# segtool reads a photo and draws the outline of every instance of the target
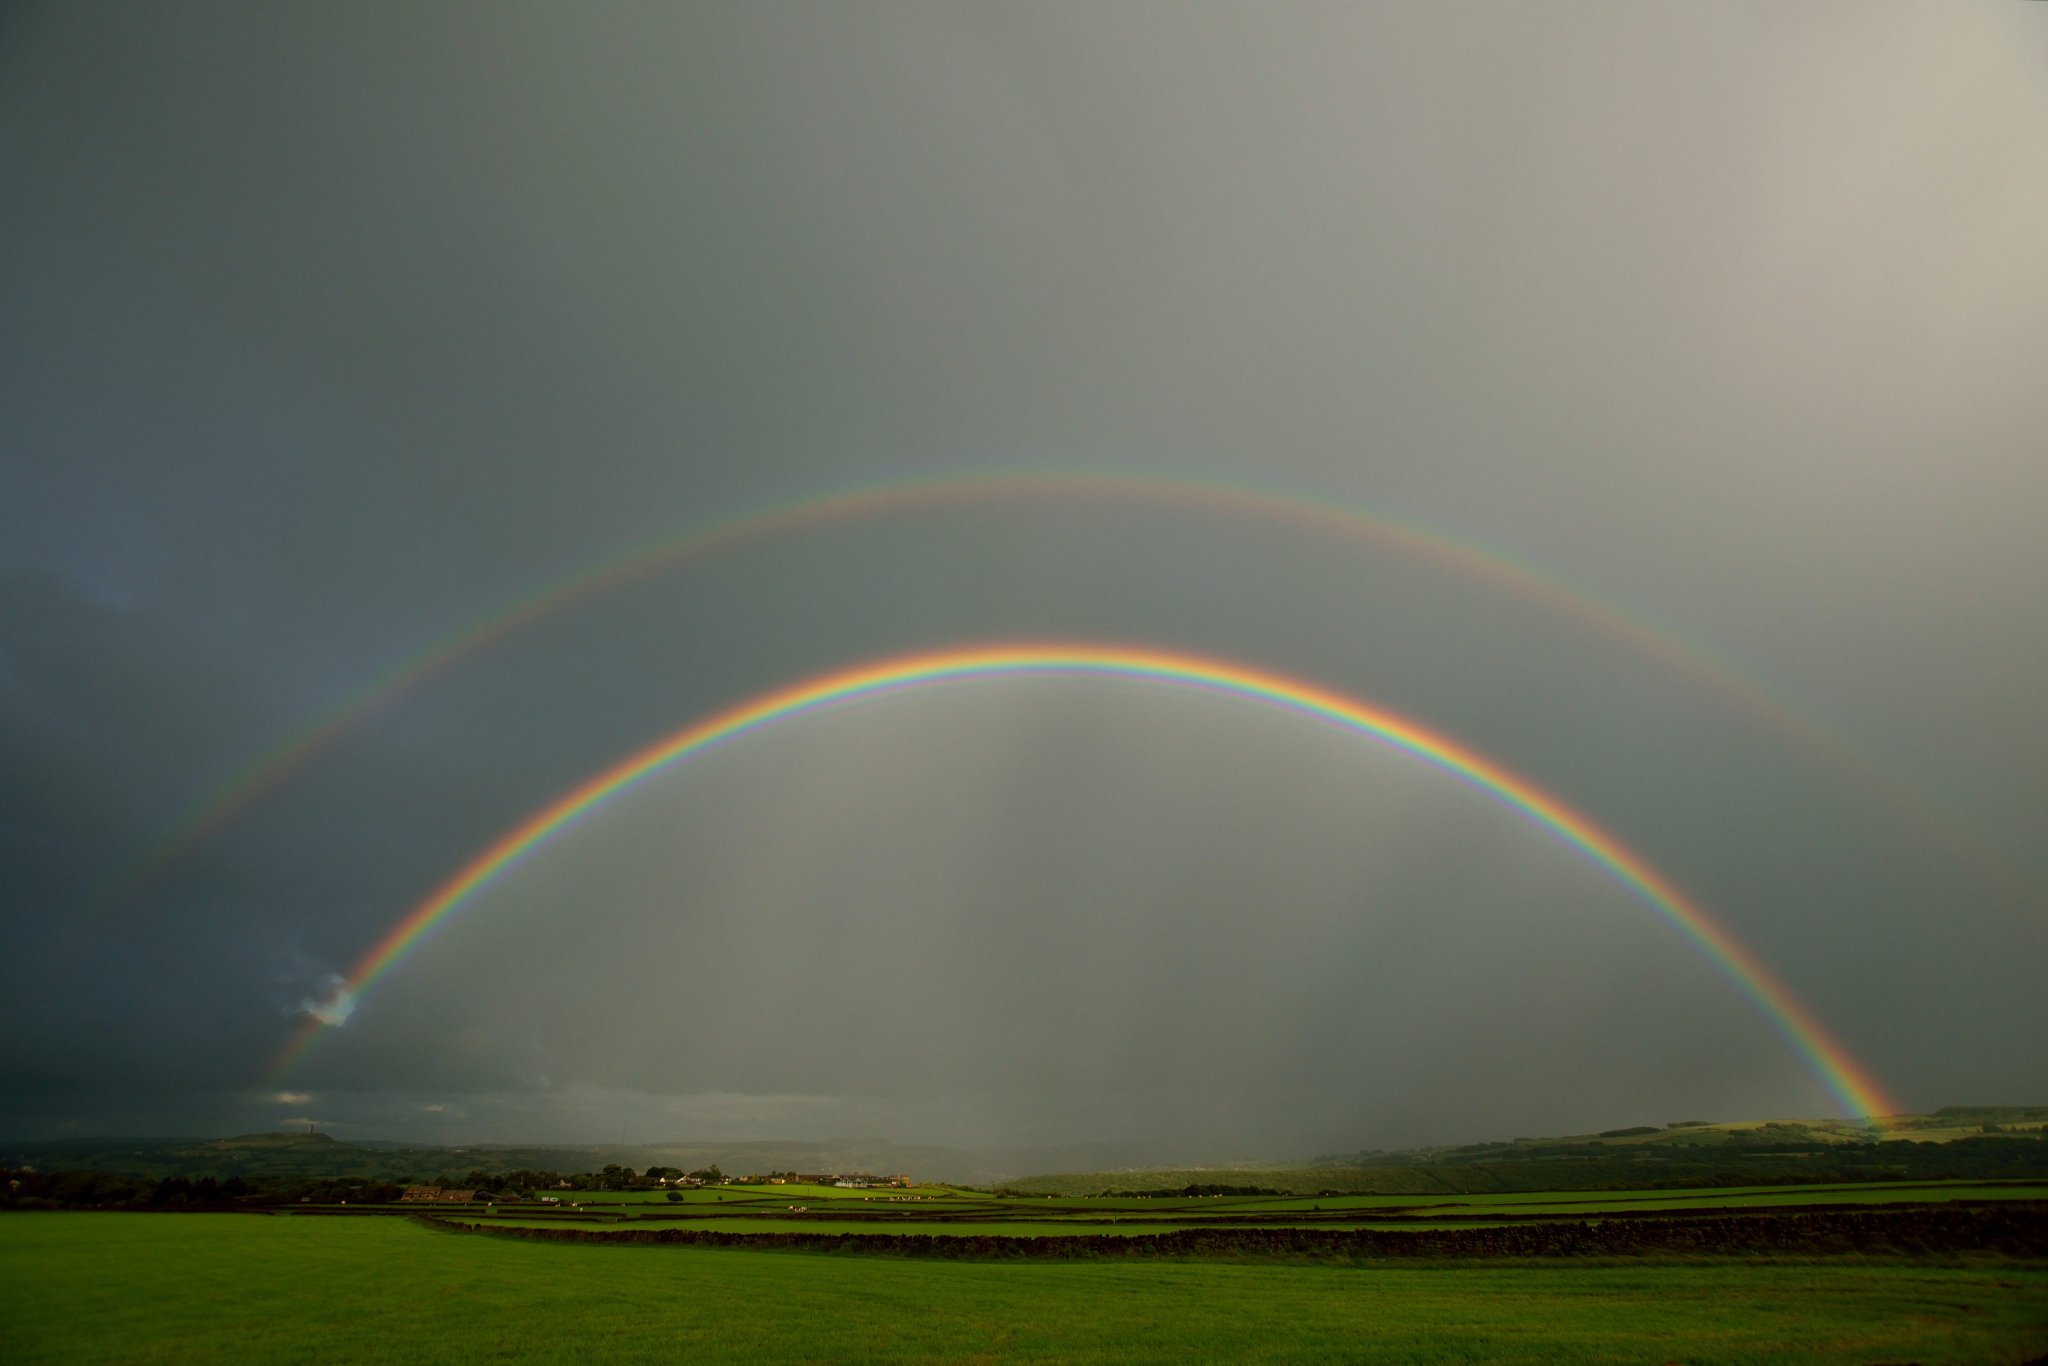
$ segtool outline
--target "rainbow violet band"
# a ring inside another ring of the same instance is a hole
[[[1091,505],[1117,501],[1260,519],[1302,532],[1376,547],[1520,600],[1625,646],[1718,696],[1858,785],[1878,793],[1913,824],[1990,872],[2001,886],[2017,885],[1997,854],[1970,831],[1842,742],[1797,716],[1755,684],[1698,649],[1509,558],[1462,540],[1329,502],[1245,486],[1147,474],[1042,470],[949,475],[854,485],[653,538],[554,579],[443,637],[372,679],[218,783],[105,883],[92,900],[112,904],[136,894],[176,861],[292,776],[375,710],[492,646],[603,592],[762,540],[890,515],[933,513],[980,505],[1012,506],[1036,500]]]
[[[1562,801],[1476,752],[1395,713],[1298,679],[1183,653],[1098,644],[1043,643],[997,645],[916,653],[843,669],[770,692],[689,725],[608,768],[538,811],[483,850],[415,907],[355,965],[336,996],[353,1003],[415,945],[559,831],[656,772],[755,730],[855,699],[954,681],[1040,675],[1109,677],[1200,689],[1286,710],[1367,738],[1423,760],[1516,810],[1613,877],[1714,961],[1766,1016],[1848,1115],[1875,1118],[1900,1111],[1876,1080],[1774,974],[1712,916],[1636,853]],[[272,1070],[269,1084],[280,1082],[328,1026],[310,1014]]]

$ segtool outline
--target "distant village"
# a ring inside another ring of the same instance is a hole
[[[732,1175],[721,1172],[716,1166],[687,1172],[674,1167],[654,1166],[642,1172],[610,1163],[599,1173],[555,1177],[541,1183],[521,1182],[515,1178],[530,1173],[516,1173],[503,1189],[494,1189],[475,1179],[483,1174],[471,1172],[471,1186],[409,1184],[399,1198],[406,1202],[429,1204],[506,1204],[529,1200],[545,1204],[561,1203],[561,1196],[545,1193],[552,1190],[632,1190],[668,1189],[678,1199],[683,1190],[709,1187],[795,1185],[856,1190],[909,1188],[914,1183],[908,1174],[880,1176],[864,1173],[801,1173],[793,1171]]]

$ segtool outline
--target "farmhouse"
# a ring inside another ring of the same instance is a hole
[[[420,1203],[470,1203],[477,1197],[478,1192],[473,1189],[446,1188],[426,1185],[414,1185],[407,1188],[401,1197],[402,1201]]]

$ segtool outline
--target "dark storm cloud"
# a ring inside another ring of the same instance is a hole
[[[2031,1021],[2048,793],[2040,397],[2028,362],[2048,341],[2040,24],[1995,7],[1824,7],[1787,15],[1583,4],[1530,13],[1339,7],[549,6],[18,11],[0,39],[0,389],[10,418],[0,512],[0,851],[7,859],[0,1079],[21,1126],[259,1123],[293,1109],[256,1085],[299,1009],[465,857],[577,780],[717,705],[861,658],[999,636],[1129,639],[1235,658],[1356,691],[1475,745],[1605,823],[1709,904],[1911,1104],[2023,1098],[2048,1064]],[[1184,699],[1053,689],[907,699],[752,740],[577,831],[394,973],[288,1085],[324,1118],[397,1132],[601,1139],[622,1107],[675,1130],[1039,1142],[1090,1136],[1319,1147],[1830,1104],[1736,989],[1609,881],[1426,768]],[[993,465],[1122,468],[1296,488],[1444,530],[1556,575],[1725,660],[1952,816],[1958,840],[1626,641],[1411,557],[1208,511],[1017,504],[892,517],[762,542],[646,577],[487,648],[377,709],[240,819],[118,898],[107,890],[208,793],[371,679],[487,612],[638,540],[828,486]]]

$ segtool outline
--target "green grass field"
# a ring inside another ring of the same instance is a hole
[[[400,1219],[79,1213],[0,1216],[0,1334],[8,1360],[30,1362],[246,1361],[251,1362],[929,1360],[1120,1362],[1155,1360],[1714,1362],[2016,1362],[2048,1350],[2048,1265],[1984,1259],[1933,1265],[1860,1259],[1362,1267],[1326,1263],[1180,1260],[1031,1265],[655,1247],[565,1246],[446,1235]]]

